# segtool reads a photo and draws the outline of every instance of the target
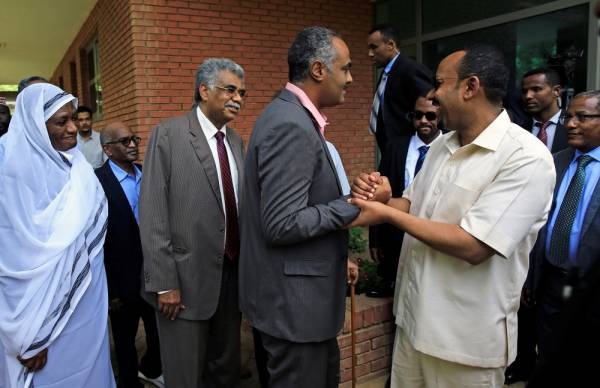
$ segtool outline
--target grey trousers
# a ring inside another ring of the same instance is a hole
[[[226,263],[224,265],[219,302],[215,314],[208,320],[197,321],[181,319],[169,320],[157,311],[158,326],[161,348],[161,356],[166,388],[234,388],[239,385],[240,365],[240,331],[241,315],[238,305],[238,273],[236,264]]]
[[[322,342],[298,343],[276,338],[264,333],[260,332],[263,345],[267,353],[267,367],[269,374],[269,388],[337,388],[339,384],[340,351],[336,337]]]

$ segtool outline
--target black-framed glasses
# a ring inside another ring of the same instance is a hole
[[[432,111],[424,112],[416,110],[417,111],[409,112],[407,115],[408,119],[412,121],[413,120],[420,120],[424,117],[429,121],[433,121],[437,119],[437,113]]]
[[[119,143],[126,147],[133,141],[136,146],[140,144],[141,140],[142,139],[138,136],[132,136],[128,137],[124,137],[114,141],[105,142],[104,145],[115,144]]]
[[[566,114],[560,117],[559,121],[561,125],[565,125],[569,123],[570,121],[575,119],[578,123],[584,122],[595,118],[600,118],[600,114],[589,114],[577,113],[573,115]]]
[[[237,94],[239,94],[241,98],[245,98],[247,94],[247,93],[246,89],[239,89],[235,86],[233,85],[221,86],[215,85],[216,88],[225,91],[229,98],[233,97]]]

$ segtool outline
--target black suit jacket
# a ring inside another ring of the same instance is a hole
[[[116,298],[126,301],[132,301],[140,295],[143,258],[138,224],[124,192],[120,184],[111,169],[108,160],[102,166],[94,170],[103,188],[108,201],[108,225],[104,248],[104,258],[107,277],[109,300]],[[141,165],[136,164],[137,167],[141,169]]]
[[[593,266],[595,261],[600,257],[600,219],[600,184],[597,184],[585,214],[580,237],[579,247],[576,260],[577,270],[581,278],[585,277]],[[545,247],[548,229],[546,224],[540,231],[536,242],[530,256],[530,269],[526,283],[526,287],[532,289],[535,295],[540,284],[542,269],[546,262],[545,257]],[[573,159],[575,154],[574,148],[568,148],[555,154],[554,157],[557,178],[552,206],[549,215],[549,219],[556,210],[556,195],[570,163]]]
[[[388,177],[392,190],[393,197],[401,197],[405,186],[405,169],[408,150],[414,130],[409,134],[389,141],[384,152],[383,152],[379,170],[382,175]],[[383,250],[383,254],[386,259],[394,260],[398,259],[404,234],[401,230],[390,224],[381,224],[370,227],[369,234],[369,242],[371,247],[378,247]]]
[[[556,126],[556,129],[554,137],[552,146],[551,153],[554,154],[565,149],[569,147],[568,143],[567,132],[568,130],[562,125],[559,122]],[[526,129],[532,133],[533,127],[533,122],[534,121],[530,120],[529,125]]]
[[[413,110],[417,98],[426,95],[433,87],[431,72],[423,65],[411,59],[400,54],[389,72],[384,93],[383,107],[378,111],[376,138],[380,151],[385,152],[388,141],[404,136],[411,136],[414,129],[412,124],[405,115]]]

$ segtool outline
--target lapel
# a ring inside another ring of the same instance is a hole
[[[116,206],[120,209],[119,213],[124,215],[127,214],[127,218],[136,225],[137,225],[133,212],[125,194],[119,182],[113,172],[107,160],[100,169],[105,178],[104,179],[104,188],[106,192],[109,192],[113,199]]]
[[[597,214],[600,207],[600,184],[597,183],[594,190],[584,217],[580,239],[582,240],[586,238],[586,233],[591,225],[595,219]]]
[[[551,152],[554,153],[558,152],[568,147],[568,143],[567,130],[564,126],[559,123],[556,127],[554,138]]]
[[[190,142],[197,157],[207,177],[210,186],[217,200],[218,205],[222,212],[224,212],[222,205],[218,176],[214,159],[206,138],[198,120],[195,108],[187,114],[189,125]]]
[[[291,102],[299,106],[307,116],[313,124],[313,128],[316,134],[319,138],[322,146],[325,152],[326,157],[329,163],[331,169],[333,170],[339,193],[342,194],[342,189],[334,162],[330,154],[323,135],[321,135],[319,128],[312,115],[300,102],[296,96],[293,93],[286,89],[284,89],[280,92],[279,97],[286,101]]]

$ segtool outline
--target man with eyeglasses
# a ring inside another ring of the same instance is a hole
[[[438,111],[438,107],[433,104],[432,100],[425,97],[419,97],[416,101],[413,111],[408,113],[407,117],[411,122],[414,128],[413,136],[404,136],[393,140],[388,143],[387,148],[383,154],[380,166],[380,173],[389,178],[394,197],[401,197],[403,192],[410,184],[422,166],[432,141],[436,139],[440,133]],[[393,296],[394,286],[400,250],[404,233],[392,225],[388,224],[382,224],[369,227],[369,239],[371,256],[378,264],[377,274],[382,277],[382,283],[379,288],[367,291],[367,297],[388,297]],[[396,177],[394,180],[388,177]]]
[[[397,274],[394,305],[396,329],[392,366],[391,388],[432,387],[503,387],[504,369],[516,356],[517,314],[521,290],[527,274],[529,254],[540,228],[545,224],[550,207],[555,178],[551,154],[538,139],[512,122],[502,105],[510,76],[501,52],[491,46],[475,45],[453,53],[442,60],[436,71],[436,88],[432,96],[439,107],[441,119],[452,131],[433,142],[421,170],[401,198],[390,198],[390,185],[377,174],[363,174],[354,181],[352,202],[361,207],[361,214],[351,226],[389,222],[405,232]]]
[[[195,105],[190,113],[161,122],[152,132],[145,159],[140,202],[140,225],[144,262],[144,297],[156,308],[166,386],[179,388],[214,387],[237,387],[240,375],[240,331],[241,315],[238,305],[238,271],[240,235],[238,226],[239,190],[243,172],[243,139],[227,124],[239,115],[246,93],[244,86],[244,69],[232,60],[223,58],[208,58],[197,68],[194,94]]]
[[[597,374],[597,358],[588,359],[589,355],[583,349],[596,351],[598,347],[591,347],[586,341],[591,341],[596,346],[600,343],[597,332],[600,321],[600,303],[598,299],[600,247],[600,186],[598,182],[600,178],[600,90],[580,93],[573,98],[561,121],[567,130],[568,142],[570,147],[554,155],[557,179],[552,209],[547,224],[541,231],[531,255],[531,268],[525,287],[529,289],[530,303],[535,305],[537,312],[538,356],[538,371],[534,375],[535,387],[545,387],[565,381],[566,385],[585,386],[575,383],[583,377]],[[587,302],[581,300],[580,292],[596,288],[595,297]],[[580,299],[576,304],[571,298],[576,296]]]
[[[141,165],[134,162],[138,159],[138,147],[141,140],[123,122],[115,122],[107,125],[100,134],[100,143],[109,160],[95,171],[107,197],[109,213],[107,231],[104,247],[104,256],[108,290],[110,319],[118,369],[118,387],[144,388],[137,377],[150,382],[159,387],[164,386],[160,356],[159,341],[154,310],[141,296],[141,278],[143,259],[139,228],[139,197],[142,174]],[[144,324],[147,349],[138,366],[138,355],[136,349],[136,337],[140,317]]]

